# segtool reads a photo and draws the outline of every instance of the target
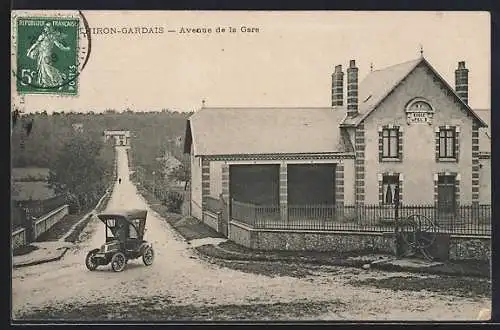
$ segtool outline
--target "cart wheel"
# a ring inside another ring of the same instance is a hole
[[[432,261],[433,258],[427,249],[435,242],[438,225],[431,219],[423,215],[414,214],[407,217],[405,225],[401,232],[402,238],[409,248],[406,252],[405,256],[413,256],[419,252],[423,256],[427,259]]]
[[[111,260],[111,264],[112,268],[115,272],[122,272],[126,265],[126,259],[125,255],[121,252],[118,252],[114,254]]]
[[[154,249],[153,251],[152,247],[148,247],[144,252],[142,257],[143,261],[143,262],[146,266],[150,266],[153,262],[154,258]]]
[[[96,269],[98,265],[96,261],[93,258],[98,251],[99,251],[98,249],[94,249],[87,254],[85,261],[86,267],[91,271],[95,270]]]

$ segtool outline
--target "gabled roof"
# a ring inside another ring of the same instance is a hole
[[[11,168],[11,177],[13,181],[47,181],[49,177],[49,168],[27,167],[21,168]]]
[[[352,146],[339,127],[346,114],[345,108],[330,108],[203,108],[191,116],[188,120],[186,131],[185,152],[189,153],[193,143],[194,155],[219,155],[305,153],[344,153],[353,151]]]
[[[11,191],[11,199],[16,201],[39,200],[46,200],[54,197],[57,195],[54,189],[50,187],[47,182],[39,181],[32,181],[30,182],[12,182]]]
[[[418,65],[426,65],[434,74],[448,89],[451,93],[472,116],[479,122],[481,126],[487,126],[467,104],[463,102],[453,89],[429,63],[426,59],[422,57],[417,59],[398,64],[382,69],[373,71],[359,84],[358,93],[358,110],[359,114],[353,118],[347,118],[341,125],[352,126],[356,126],[362,123],[408,75],[409,76]]]

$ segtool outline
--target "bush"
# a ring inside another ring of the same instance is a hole
[[[167,207],[169,212],[175,213],[179,213],[180,214],[182,209],[182,205],[184,198],[182,194],[178,192],[172,191],[168,191],[165,198],[164,198],[163,202]]]
[[[76,214],[80,212],[80,205],[78,199],[75,195],[70,194],[67,196],[68,210],[69,214]]]

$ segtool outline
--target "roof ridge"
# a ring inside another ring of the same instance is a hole
[[[404,65],[408,64],[412,62],[416,62],[420,61],[424,59],[422,56],[421,58],[410,60],[409,60],[395,64],[379,69],[371,71],[370,73],[375,72],[377,72],[387,70],[393,68],[397,66]]]

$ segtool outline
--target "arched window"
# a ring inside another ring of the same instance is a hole
[[[415,111],[428,112],[433,112],[433,110],[429,103],[425,101],[421,100],[417,100],[415,101],[410,103],[408,107],[407,106],[407,111],[412,111],[417,112]]]
[[[431,124],[434,112],[434,110],[431,105],[428,101],[422,98],[416,98],[407,103],[405,111],[407,116],[407,120],[408,124],[413,123],[426,123]]]

